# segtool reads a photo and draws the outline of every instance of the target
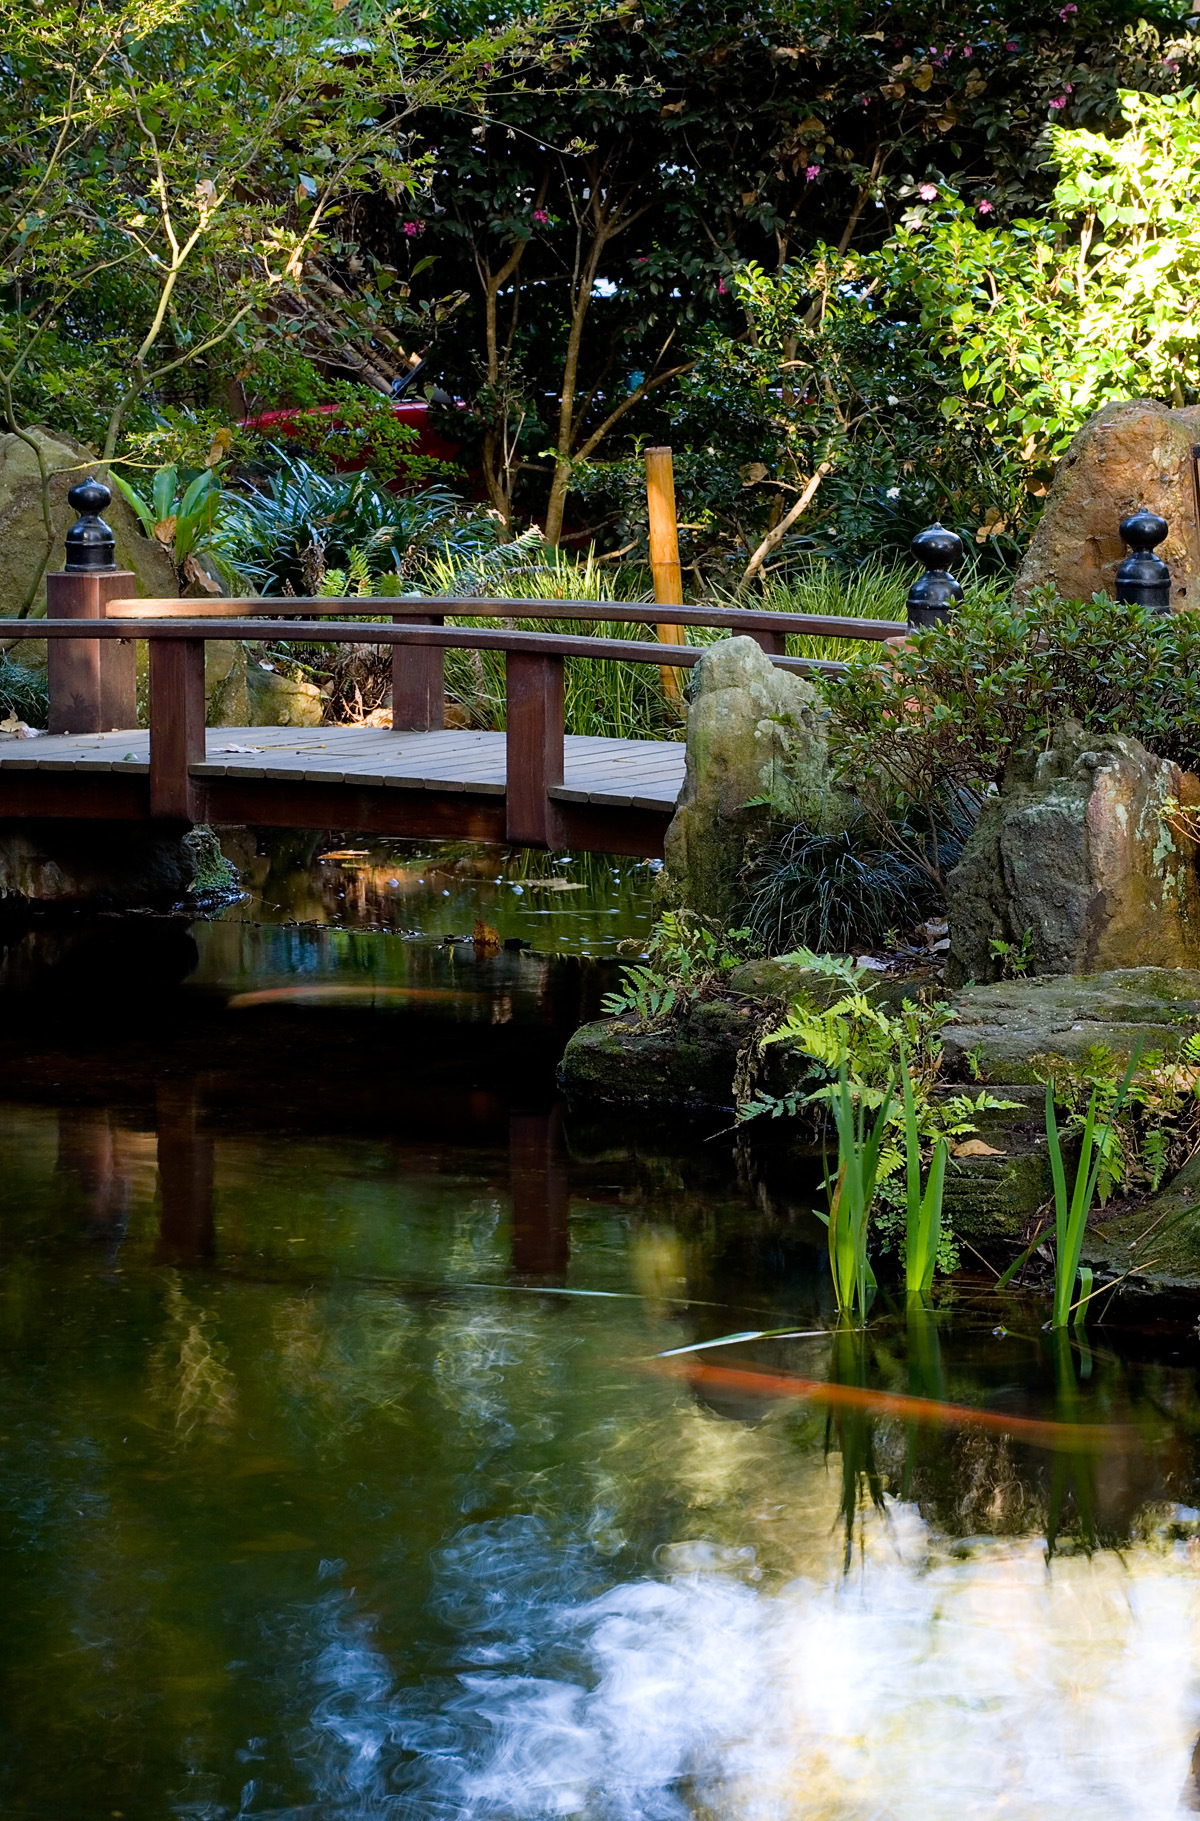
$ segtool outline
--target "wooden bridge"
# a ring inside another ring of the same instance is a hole
[[[48,618],[35,621],[0,620],[0,640],[49,640],[50,731],[45,738],[0,743],[0,819],[56,818],[328,828],[422,838],[461,838],[658,857],[684,774],[682,743],[575,737],[564,732],[564,662],[572,656],[683,669],[699,662],[705,648],[585,635],[445,625],[448,616],[709,627],[752,636],[781,668],[803,673],[844,667],[786,654],[788,634],[881,640],[904,634],[902,623],[699,606],[456,598],[251,599],[204,602],[131,599],[132,575],[106,566],[71,565],[70,536],[66,570],[47,577]],[[246,639],[392,646],[393,728],[205,727],[204,654],[206,641]],[[505,653],[506,727],[504,733],[443,728],[444,653],[455,646]],[[136,727],[136,642],[149,645],[149,726]],[[354,618],[385,616],[390,623],[354,624]]]

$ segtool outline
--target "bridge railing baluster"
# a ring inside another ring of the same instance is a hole
[[[201,763],[206,758],[204,644],[202,639],[149,639],[150,814],[153,818],[196,820],[197,794],[189,769],[193,763]]]
[[[511,843],[545,846],[554,845],[555,806],[549,794],[551,788],[564,782],[564,660],[560,656],[506,652],[506,834]]]
[[[397,644],[392,647],[392,726],[394,730],[415,732],[441,730],[444,726],[445,672],[443,648],[434,646],[409,646]],[[446,622],[443,614],[415,615],[411,610],[394,612],[393,623],[442,626]]]

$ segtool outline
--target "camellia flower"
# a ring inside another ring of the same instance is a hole
[[[1069,3],[1060,9],[1059,15],[1060,19],[1065,20],[1071,15],[1077,13],[1078,9],[1077,4]]]
[[[408,237],[414,237],[425,232],[425,225],[423,221],[405,221],[402,225],[404,234]]]
[[[820,173],[820,166],[816,164],[810,164],[806,169],[805,173],[806,181],[811,182],[817,178]]]
[[[918,193],[922,200],[929,202],[933,201],[938,196],[938,189],[935,184],[926,182],[919,187]]]
[[[1017,51],[1019,47],[1016,41],[1007,41],[1005,47],[1006,51],[1011,53]]]
[[[541,225],[547,225],[550,219],[548,211],[542,209],[534,210],[532,218],[535,223]]]
[[[978,211],[983,214],[987,214],[993,212],[994,206],[990,200],[984,198],[979,201],[977,205]]]
[[[718,295],[725,295],[727,288],[723,278],[718,279]]]
[[[970,45],[965,45],[962,50],[962,56],[965,58],[970,58],[974,52]]]
[[[1064,95],[1050,100],[1048,104],[1051,109],[1060,110],[1064,108],[1067,104],[1067,97]]]

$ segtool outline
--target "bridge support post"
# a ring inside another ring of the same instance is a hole
[[[750,631],[748,636],[755,640],[767,656],[786,656],[786,635],[783,631],[767,630]]]
[[[511,652],[506,653],[506,833],[509,841],[523,845],[549,847],[556,844],[558,811],[549,796],[550,787],[562,784],[564,776],[564,660],[559,657]]]
[[[569,1263],[569,1185],[560,1111],[556,1108],[544,1114],[511,1113],[509,1131],[512,1208],[511,1258],[513,1275],[519,1279],[536,1277],[564,1283]]]
[[[49,733],[91,733],[136,726],[136,647],[134,641],[107,642],[66,639],[48,641]],[[101,619],[108,601],[135,593],[137,576],[114,566],[115,541],[111,530],[99,515],[112,498],[109,488],[92,478],[75,484],[68,493],[68,502],[81,515],[67,533],[65,569],[46,576],[47,617],[58,619]]]
[[[441,647],[396,644],[392,651],[392,726],[395,731],[432,731],[444,728],[444,651]],[[421,615],[419,624],[442,626],[445,622],[444,615]],[[393,613],[393,624],[413,623],[414,614]]]
[[[152,818],[196,821],[197,791],[188,768],[206,757],[204,667],[204,640],[198,639],[153,638],[149,639],[150,811]]]

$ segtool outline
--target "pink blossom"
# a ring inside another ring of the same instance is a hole
[[[821,167],[817,164],[811,164],[806,168],[805,175],[807,182],[812,182],[819,176]]]
[[[414,237],[424,233],[426,224],[422,221],[405,221],[402,225],[404,234],[408,237]]]
[[[1005,47],[1006,51],[1011,53],[1017,51],[1019,47],[1016,41],[1007,41]]]
[[[648,256],[639,256],[635,262],[641,264],[648,263]]]
[[[718,279],[718,295],[725,295],[727,288],[723,279],[724,278]]]
[[[979,213],[986,214],[993,212],[994,205],[991,201],[985,198],[980,200],[977,205]]]
[[[970,58],[973,53],[972,47],[969,45],[965,45],[962,50],[962,56],[965,58]]]
[[[938,189],[936,185],[928,182],[919,186],[918,194],[923,201],[930,202],[937,198],[938,193]]]
[[[1065,20],[1071,15],[1078,12],[1077,4],[1069,3],[1060,9],[1059,14],[1060,19]]]
[[[532,218],[535,223],[541,225],[547,225],[550,219],[548,211],[542,209],[534,210]]]
[[[1048,105],[1051,109],[1060,110],[1064,108],[1067,104],[1067,98],[1065,95],[1050,100]]]

